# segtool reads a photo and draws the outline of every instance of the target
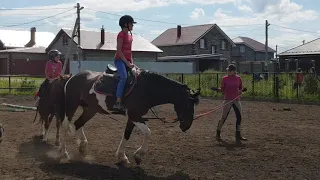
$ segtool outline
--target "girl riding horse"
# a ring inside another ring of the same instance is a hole
[[[63,54],[61,52],[55,49],[48,51],[49,59],[51,60],[47,61],[45,68],[45,74],[46,78],[42,84],[40,86],[38,93],[36,94],[37,98],[35,105],[37,107],[41,96],[44,94],[48,86],[50,80],[52,80],[58,78],[61,73],[62,69],[62,64],[60,60],[60,56]]]

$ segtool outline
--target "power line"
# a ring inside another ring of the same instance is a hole
[[[1,28],[5,27],[3,28],[18,26],[32,23],[40,21],[54,17],[59,16],[57,15],[63,14],[72,10],[76,8],[71,8],[73,9],[70,9],[66,11],[64,11],[60,13],[50,16],[48,16],[44,18],[38,19],[33,21],[17,24],[5,26],[0,26]]]
[[[41,11],[46,10],[51,10],[56,9],[54,10],[62,9],[60,10],[64,9],[68,9],[71,7],[67,8],[29,8],[31,9],[27,8],[0,8],[0,11],[8,11],[23,10],[24,11],[25,10],[29,11],[30,10],[43,10]]]
[[[315,34],[320,34],[320,32],[316,32],[303,30],[292,28],[287,27],[274,24],[271,24],[271,25],[282,28],[286,29],[290,29],[291,30],[305,32]]]
[[[170,24],[176,25],[178,24],[182,25],[191,26],[195,24],[182,24],[174,22],[170,22],[162,21],[153,20],[141,18],[136,18],[134,19],[145,21],[157,23]],[[110,15],[115,16],[121,17],[123,15],[119,14],[111,13],[103,11],[91,9],[92,8],[85,8],[92,11],[93,11],[102,13]],[[246,25],[221,25],[223,26],[218,25],[221,27],[234,27],[249,26],[262,25],[264,24],[248,24]]]

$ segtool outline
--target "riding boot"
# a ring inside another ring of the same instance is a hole
[[[221,141],[221,136],[220,135],[221,131],[217,130],[216,133],[216,139],[217,141]]]
[[[236,131],[236,142],[237,144],[241,144],[241,140],[247,141],[245,140],[248,140],[244,137],[242,137],[240,131]]]

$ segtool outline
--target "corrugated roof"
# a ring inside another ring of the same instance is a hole
[[[27,53],[46,53],[45,49],[47,48],[43,46],[38,46],[40,47],[32,47],[20,48],[16,48],[5,50],[0,50],[0,53],[8,52],[12,52]]]
[[[181,34],[180,38],[177,38],[177,28],[172,28],[168,29],[152,41],[153,44],[157,46],[165,46],[182,45],[193,44],[212,29],[212,28],[216,27],[218,31],[220,31],[232,45],[235,45],[233,41],[223,32],[217,24],[205,24],[201,25],[197,25],[184,27],[181,27]]]
[[[306,43],[293,48],[278,54],[279,56],[288,55],[296,55],[313,54],[320,54],[320,38],[318,38],[316,39]]]
[[[248,46],[254,50],[257,51],[261,52],[265,52],[265,44],[259,42],[253,39],[246,37],[242,37],[240,36],[234,39],[233,40],[235,44],[244,44]],[[275,50],[269,47],[268,48],[268,52],[276,52]]]
[[[31,37],[31,32],[29,31],[8,30],[0,29],[0,41],[7,47],[25,47],[26,44],[30,41]],[[55,34],[50,32],[35,32],[35,39],[36,43],[35,46],[48,46],[54,38],[55,36]]]
[[[100,47],[101,33],[101,31],[95,31],[81,30],[81,47],[82,49],[95,50],[116,50],[117,38],[118,33],[105,32],[105,41],[104,45]],[[162,50],[157,47],[141,36],[133,33],[133,36],[132,51],[153,52],[163,52]],[[72,30],[66,29],[61,29],[64,31],[71,37],[72,33]]]

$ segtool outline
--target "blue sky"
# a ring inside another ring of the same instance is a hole
[[[312,0],[82,0],[78,1],[66,0],[45,1],[41,0],[0,0],[0,29],[23,29],[28,30],[34,26],[40,31],[49,31],[54,33],[58,32],[60,28],[72,28],[76,17],[75,9],[68,11],[79,2],[84,8],[81,12],[81,28],[86,29],[99,31],[102,25],[105,27],[106,31],[116,32],[120,30],[118,23],[119,15],[128,14],[132,15],[138,23],[134,28],[134,33],[138,33],[150,41],[157,37],[160,33],[169,28],[176,27],[179,23],[183,26],[213,23],[217,23],[231,39],[240,36],[246,36],[257,40],[263,43],[265,42],[265,20],[267,19],[271,25],[269,27],[269,44],[272,49],[278,44],[278,53],[301,44],[304,39],[307,42],[319,37],[320,35],[319,10],[315,7],[320,7],[320,1]],[[28,22],[55,15],[61,12],[61,14],[54,17],[32,23]],[[18,25],[10,27],[12,25]]]

